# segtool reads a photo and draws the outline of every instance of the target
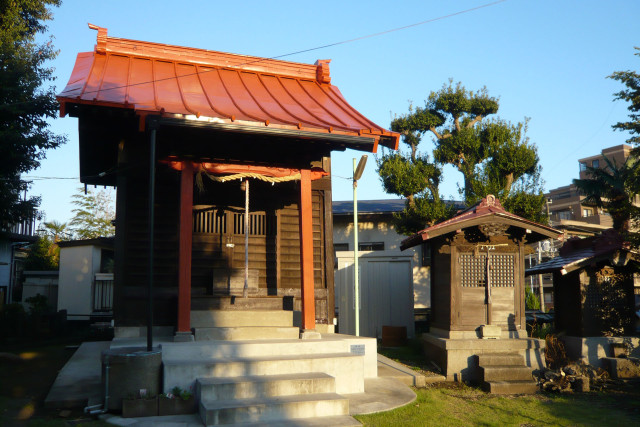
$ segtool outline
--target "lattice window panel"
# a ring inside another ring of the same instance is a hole
[[[459,258],[461,281],[461,287],[484,287],[486,283],[486,254],[479,254],[478,256],[474,256],[474,254],[461,254]]]
[[[479,254],[475,256],[472,254],[461,254],[459,257],[461,280],[461,286],[466,287],[482,287],[486,286],[486,254]],[[515,256],[511,254],[491,254],[491,287],[513,287],[515,283]]]
[[[491,287],[513,287],[515,282],[515,257],[511,254],[491,254],[491,268],[490,272],[491,276]]]
[[[588,309],[595,310],[599,309],[600,307],[603,296],[599,286],[590,285],[586,289],[585,296],[584,307]]]

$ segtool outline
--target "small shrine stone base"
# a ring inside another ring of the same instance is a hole
[[[483,339],[477,336],[457,337],[455,331],[451,331],[452,338],[443,337],[439,334],[429,333],[423,334],[421,338],[425,356],[436,363],[440,368],[447,381],[479,383],[481,380],[478,365],[478,356],[482,354],[511,353],[516,353],[522,356],[527,366],[534,370],[544,368],[545,364],[544,354],[545,340],[530,338],[511,338],[503,336],[496,339]],[[521,336],[526,337],[526,331],[520,331]],[[519,331],[509,331],[514,335]]]
[[[640,358],[640,337],[626,337],[622,336],[616,337],[590,337],[564,336],[559,338],[564,343],[566,352],[570,360],[578,360],[595,367],[608,368],[604,358],[615,357],[614,353],[613,344],[625,344],[631,349],[627,356]]]

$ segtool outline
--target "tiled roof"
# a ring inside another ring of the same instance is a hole
[[[607,259],[611,264],[620,264],[624,265],[629,259],[633,259],[637,261],[637,254],[630,250],[629,244],[617,233],[612,228],[599,235],[582,239],[578,238],[569,239],[560,249],[558,256],[550,260],[532,267],[526,270],[525,275],[542,274],[559,271],[564,275],[587,265]]]
[[[379,200],[358,200],[358,212],[361,214],[382,214],[400,212],[405,208],[406,199],[381,199]],[[332,205],[333,215],[342,215],[353,214],[353,200],[347,201],[333,201]],[[463,203],[459,201],[452,201],[448,200],[444,203],[453,204],[459,206]]]
[[[537,240],[530,238],[526,241],[529,243],[547,238],[561,238],[562,232],[548,226],[536,223],[506,211],[498,200],[492,195],[488,195],[482,201],[460,213],[454,217],[418,232],[402,241],[401,249],[406,249],[438,236],[476,225],[481,222],[490,217],[496,217],[504,219],[521,228],[535,230]]]
[[[405,205],[405,200],[401,199],[385,199],[381,200],[358,200],[358,212],[361,214],[378,214],[399,212],[403,210]],[[342,215],[353,214],[353,201],[332,201],[332,210],[334,215]]]
[[[99,31],[94,52],[79,53],[72,74],[66,87],[58,96],[63,116],[68,104],[84,104],[134,109],[138,114],[159,114],[166,117],[180,116],[205,121],[306,131],[317,133],[365,137],[374,141],[374,152],[378,143],[396,149],[399,141],[399,134],[384,129],[369,120],[348,104],[336,86],[330,84],[329,60],[320,60],[313,65],[110,37],[106,29],[89,25]]]

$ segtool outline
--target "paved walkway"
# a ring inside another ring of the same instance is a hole
[[[60,372],[45,401],[46,408],[60,408],[81,407],[102,403],[101,366],[101,351],[110,348],[110,342],[84,342]],[[378,378],[365,379],[365,392],[348,395],[351,415],[364,414],[386,411],[405,405],[415,400],[416,395],[407,385],[424,384],[426,378],[378,354]],[[134,418],[125,418],[110,414],[105,414],[100,417],[111,424],[123,426],[142,427],[151,426],[182,427],[203,426],[197,414],[177,416]]]

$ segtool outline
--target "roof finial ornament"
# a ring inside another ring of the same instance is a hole
[[[495,206],[495,200],[496,200],[494,195],[490,194],[486,196],[486,202],[487,206]]]
[[[331,61],[330,59],[320,60],[320,59],[313,64],[317,66],[316,73],[316,80],[320,83],[330,83],[331,81],[329,66],[329,64]]]
[[[97,37],[97,41],[95,51],[99,53],[106,53],[107,33],[107,29],[90,23],[88,23],[89,28],[93,30],[97,30],[98,32]]]

